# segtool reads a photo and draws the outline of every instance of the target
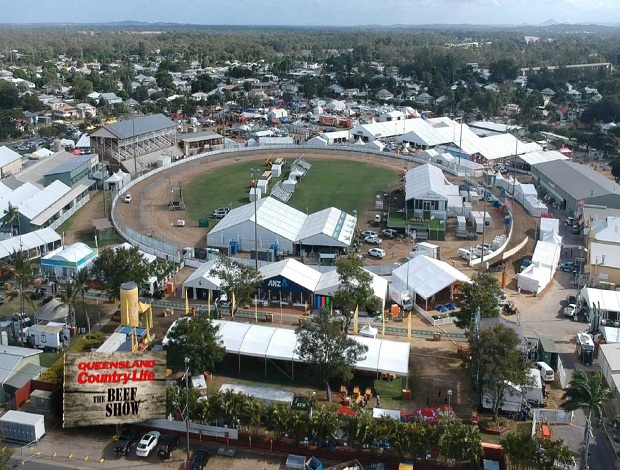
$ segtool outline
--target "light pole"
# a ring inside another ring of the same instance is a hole
[[[170,221],[171,232],[172,252],[172,260],[173,268],[176,262],[175,260],[176,248],[174,244],[174,223]],[[176,292],[176,269],[174,269],[173,275],[173,279],[175,290]]]
[[[190,459],[190,450],[189,413],[189,365],[190,359],[186,356],[184,360],[185,366],[185,374],[186,396],[186,413],[185,417],[186,425],[186,468],[189,463]]]
[[[132,134],[133,144],[132,142],[133,151],[134,167],[135,177],[137,178],[138,174],[137,165],[136,148],[137,144],[137,139],[135,133],[135,119],[134,108],[132,105],[131,109],[132,115]]]
[[[258,239],[257,230],[258,226],[257,221],[257,179],[260,173],[260,168],[251,168],[252,181],[251,186],[254,190],[254,225],[255,247],[255,268],[257,272],[259,268],[258,261]]]
[[[452,407],[451,406],[451,399],[452,393],[453,393],[451,389],[448,389],[447,392],[448,408]]]

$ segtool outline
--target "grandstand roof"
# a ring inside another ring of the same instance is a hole
[[[176,128],[176,123],[161,113],[156,115],[140,117],[134,119],[130,119],[113,124],[105,126],[93,132],[90,137],[115,137],[119,139],[125,139],[136,136],[171,128]]]

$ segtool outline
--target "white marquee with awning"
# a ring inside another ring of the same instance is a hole
[[[294,352],[297,345],[297,336],[293,330],[220,320],[212,320],[219,329],[218,333],[228,353],[274,360],[283,360],[300,362],[298,355]],[[368,346],[368,351],[364,360],[360,361],[355,365],[355,369],[377,373],[391,373],[402,376],[408,374],[410,350],[410,343],[358,336],[350,336],[360,343]]]
[[[421,255],[414,258],[395,269],[392,273],[392,284],[404,290],[410,289],[424,299],[428,299],[442,290],[456,282],[469,282],[469,277],[447,263],[436,259]]]

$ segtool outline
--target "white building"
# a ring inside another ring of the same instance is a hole
[[[293,253],[305,246],[321,247],[331,250],[337,250],[351,246],[357,218],[333,207],[309,215],[290,206],[272,197],[260,199],[256,204],[251,203],[232,210],[209,232],[207,245],[224,248],[228,248],[231,242],[237,242],[240,251],[253,251],[255,247],[255,220],[258,237],[258,249],[273,249],[277,246],[278,251]]]

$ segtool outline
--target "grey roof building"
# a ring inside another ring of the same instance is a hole
[[[41,374],[40,358],[41,350],[21,347],[3,345],[0,357],[0,402],[9,402],[15,399],[15,393],[27,385],[31,379],[37,378]]]
[[[605,206],[609,208],[620,208],[620,185],[588,166],[569,161],[558,160],[532,165],[531,174],[538,187],[543,189],[555,199],[560,208],[575,212],[577,211],[579,201],[588,204]]]

